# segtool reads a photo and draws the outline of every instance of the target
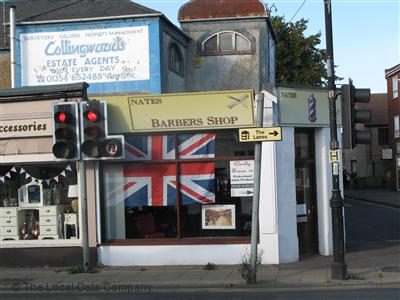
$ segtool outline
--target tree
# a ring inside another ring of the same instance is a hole
[[[326,55],[326,50],[316,48],[320,43],[321,32],[305,37],[304,32],[307,28],[308,20],[302,19],[294,23],[285,21],[284,17],[278,16],[272,17],[272,22],[277,35],[278,41],[276,47],[276,79],[278,84],[290,84],[290,83],[321,86],[325,84],[327,80],[327,76],[325,67]]]

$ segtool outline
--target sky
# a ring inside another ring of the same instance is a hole
[[[332,18],[333,38],[335,74],[345,79],[336,82],[337,86],[348,82],[348,78],[352,79],[354,85],[358,88],[370,88],[372,93],[383,93],[387,92],[385,76],[385,70],[400,63],[400,0],[332,0]],[[326,45],[325,37],[324,0],[275,0],[273,1],[264,1],[268,7],[272,7],[271,15],[284,16],[286,21],[294,22],[302,18],[308,19],[308,28],[305,34],[307,36],[321,32],[321,43],[319,47],[325,49]],[[180,7],[189,1],[183,0],[140,0],[135,2],[161,12],[172,22],[179,27],[177,16]]]

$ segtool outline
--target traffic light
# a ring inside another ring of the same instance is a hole
[[[94,100],[89,102],[85,101],[80,103],[81,107],[80,111],[81,113],[81,132],[82,142],[81,146],[82,154],[82,158],[86,160],[107,159],[118,159],[124,157],[124,136],[120,135],[116,136],[108,136],[107,111],[107,102]]]
[[[53,122],[53,143],[52,152],[56,158],[66,160],[79,160],[80,156],[79,126],[78,102],[63,102],[63,103],[52,104]]]
[[[356,128],[356,124],[368,124],[371,120],[371,114],[370,110],[355,108],[356,103],[370,103],[370,89],[358,89],[354,87],[351,80],[349,80],[349,84],[345,84],[341,86],[342,112],[342,119],[343,133],[342,137],[344,149],[352,149],[358,144],[369,144],[371,141],[371,132],[368,130],[359,130]]]

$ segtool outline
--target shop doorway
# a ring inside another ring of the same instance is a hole
[[[299,129],[301,128],[295,130],[295,163],[296,177],[297,229],[299,244],[299,249],[300,257],[305,256],[313,255],[318,252],[317,213],[316,201],[315,172],[314,129]]]

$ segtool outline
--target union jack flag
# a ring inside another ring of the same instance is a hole
[[[124,166],[124,185],[123,189],[125,201],[125,206],[161,206],[176,205],[176,191],[177,187],[176,176],[176,164],[145,164],[135,163]],[[199,163],[183,163],[179,165],[179,174],[180,181],[179,188],[181,203],[185,205],[193,203],[209,204],[215,202],[215,196],[214,171],[215,165],[213,162]]]
[[[125,163],[123,167],[123,180],[117,180],[109,185],[110,189],[106,195],[106,201],[110,204],[123,197],[126,206],[159,206],[176,205],[177,178],[176,163],[140,163],[140,161],[175,159],[175,143],[173,135],[164,135],[162,136],[131,136],[126,138],[126,152],[127,160],[138,161],[133,163]],[[214,174],[215,164],[211,162],[183,162],[178,165],[179,171],[179,193],[181,204],[185,205],[193,203],[209,204],[215,202],[215,192]],[[178,158],[184,159],[205,158],[215,157],[215,134],[208,133],[191,135],[186,134],[178,135]]]
[[[162,160],[175,159],[175,143],[173,135],[165,135],[161,136],[128,136],[125,140],[126,159],[132,161],[157,160]],[[197,134],[192,135],[186,134],[178,135],[178,158],[185,159],[208,158],[214,157],[215,149],[215,134],[209,133]]]

